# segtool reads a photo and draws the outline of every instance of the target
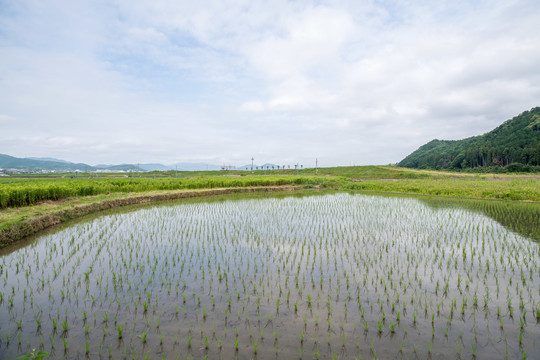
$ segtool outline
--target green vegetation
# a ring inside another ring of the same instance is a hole
[[[265,172],[261,170],[255,171],[253,176],[244,171],[235,171],[224,174],[219,172],[182,172],[180,177],[176,177],[174,173],[160,173],[155,177],[150,177],[151,173],[143,177],[67,177],[57,177],[15,176],[0,178],[0,209],[4,208],[26,206],[45,201],[55,201],[73,197],[91,196],[101,194],[124,193],[135,193],[168,190],[205,189],[235,187],[290,185],[321,185],[330,186],[348,181],[342,177],[362,179],[392,179],[425,178],[431,175],[391,167],[371,166],[362,167],[342,167],[318,169],[317,174],[315,169],[305,169],[298,171],[298,176],[296,170],[269,170],[267,176],[262,176]]]
[[[94,171],[98,170],[117,171],[138,171],[138,166],[133,164],[115,165],[95,167],[82,163],[73,163],[57,159],[43,158],[45,159],[19,158],[4,154],[0,154],[0,169],[14,169],[21,170],[26,172],[31,171],[43,171],[41,170],[58,172],[75,171]]]
[[[540,203],[505,201],[467,200],[454,198],[432,197],[423,197],[419,199],[435,209],[446,208],[465,208],[488,216],[509,229],[524,236],[540,241],[540,228],[538,219],[540,219]]]
[[[446,178],[435,178],[393,181],[381,181],[371,180],[349,183],[343,186],[343,189],[382,192],[387,192],[411,194],[436,195],[469,198],[494,199],[519,200],[525,200],[540,201],[540,192],[539,181],[534,179],[506,179],[496,180],[478,177],[478,178],[469,177],[458,179],[444,177]]]
[[[415,179],[432,177],[432,175],[426,173],[410,171],[409,169],[400,168],[389,166],[342,166],[344,167],[313,168],[303,169],[298,171],[299,175],[312,176],[330,176],[345,177],[351,179]],[[294,175],[298,172],[293,169],[288,169],[284,170],[274,170],[267,172],[270,174],[285,174]],[[265,172],[259,170],[255,173],[261,174]]]
[[[26,355],[24,355],[17,357],[17,359],[26,360],[41,360],[46,357],[49,357],[50,355],[48,352],[44,351],[38,351],[36,354],[37,349],[32,349],[32,352]]]
[[[517,116],[505,122],[494,130],[483,135],[456,141],[434,140],[422,146],[397,164],[402,167],[425,169],[452,169],[456,170],[473,168],[491,172],[540,172],[540,107],[536,107]]]
[[[291,185],[311,184],[316,185],[329,182],[329,180],[321,177],[268,176],[264,177],[256,176],[233,177],[229,176],[208,176],[206,177],[180,178],[159,178],[155,179],[143,178],[85,178],[71,179],[67,178],[53,179],[39,179],[33,180],[25,178],[21,182],[10,179],[3,181],[0,190],[0,208],[25,206],[48,200],[53,201],[74,197],[93,196],[91,195],[118,193],[138,193],[152,191],[171,190],[208,189],[218,188],[262,186]]]
[[[253,173],[242,171],[188,173],[154,173],[155,177],[127,177],[111,174],[107,177],[78,176],[74,177],[61,177],[13,176],[0,178],[0,242],[2,246],[50,226],[87,214],[118,206],[193,196],[187,193],[197,192],[208,194],[211,189],[237,191],[263,190],[267,187],[320,188],[369,192],[443,196],[447,197],[528,201],[540,201],[540,177],[533,175],[503,174],[475,174],[409,169],[390,166],[352,166],[336,168],[268,170],[258,170]]]
[[[200,175],[192,173],[191,177],[167,177],[168,173],[161,173],[159,177],[80,177],[76,178],[64,177],[60,178],[46,177],[42,178],[30,177],[13,177],[0,178],[0,209],[33,205],[46,201],[55,201],[69,198],[93,196],[102,194],[129,193],[142,193],[154,191],[168,191],[240,187],[292,185],[320,185],[324,187],[342,188],[354,190],[376,191],[466,197],[540,201],[540,191],[538,187],[538,178],[532,178],[515,176],[497,177],[486,175],[468,176],[457,173],[421,171],[387,166],[356,166],[313,169],[304,169],[299,171],[293,170],[270,170],[265,177],[260,169],[253,175],[247,175],[245,171],[229,172],[225,175],[216,175],[212,171]]]
[[[510,218],[512,201],[452,201],[442,198],[387,196],[306,190],[302,193],[241,195],[163,204],[127,212],[111,212],[44,235],[27,246],[0,255],[0,353],[8,359],[39,350],[56,358],[175,358],[175,353],[191,359],[266,358],[304,359],[401,358],[539,358],[537,340],[540,336],[539,245],[483,215],[487,212]],[[536,215],[524,212],[518,217],[534,222]]]

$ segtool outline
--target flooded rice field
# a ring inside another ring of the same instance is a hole
[[[416,359],[505,359],[540,359],[540,247],[537,241],[470,206],[445,206],[416,198],[375,196],[350,193],[317,193],[307,196],[239,197],[176,203],[110,214],[81,222],[39,237],[29,245],[0,256],[0,359],[12,359],[36,349],[50,352],[50,358],[175,359],[284,359]],[[536,230],[540,222],[533,212],[524,228]]]

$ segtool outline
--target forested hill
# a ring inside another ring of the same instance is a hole
[[[425,169],[451,169],[456,170],[474,168],[483,168],[506,169],[510,171],[523,171],[538,170],[537,166],[540,166],[540,107],[536,107],[517,116],[507,121],[492,131],[482,135],[454,141],[442,140],[434,140],[422,146],[401,161],[398,166],[403,167]]]

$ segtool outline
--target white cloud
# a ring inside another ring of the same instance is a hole
[[[262,161],[311,161],[317,156],[328,164],[393,163],[432,138],[462,138],[488,131],[506,119],[539,104],[540,92],[540,18],[535,1],[436,1],[423,3],[354,1],[222,1],[198,2],[157,0],[136,2],[121,0],[110,3],[89,1],[77,2],[52,1],[46,4],[32,1],[8,2],[0,12],[0,110],[1,133],[2,151],[14,155],[51,156],[86,162],[169,162],[208,159],[241,165],[253,156]],[[29,128],[39,140],[31,141],[28,136]]]
[[[246,50],[246,54],[252,66],[260,72],[263,77],[283,79],[317,70],[318,66],[335,67],[335,62],[340,60],[341,46],[346,43],[354,28],[354,23],[346,12],[318,6],[306,10],[294,17],[289,18],[286,23],[277,34],[272,34],[253,43]]]
[[[0,114],[0,123],[4,123],[13,122],[16,120],[14,118],[8,115],[4,114]]]
[[[142,42],[143,43],[150,43],[154,45],[169,45],[168,38],[162,33],[151,27],[143,28],[134,27],[127,29],[127,33],[132,37],[135,44]]]
[[[248,101],[240,105],[239,111],[244,112],[246,112],[261,113],[265,111],[265,107],[263,103],[260,101]]]

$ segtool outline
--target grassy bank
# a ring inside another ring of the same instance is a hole
[[[74,198],[64,201],[42,203],[34,206],[9,208],[0,211],[0,248],[4,247],[52,226],[93,213],[117,207],[144,204],[170,200],[228,194],[302,190],[305,186],[267,186],[263,187],[233,187],[217,189],[206,189],[174,191],[156,191],[141,193],[112,194]]]
[[[52,215],[56,216],[53,225],[60,219],[78,217],[79,211],[74,209],[88,209],[93,204],[106,204],[92,208],[91,211],[143,201],[148,202],[161,199],[180,197],[185,193],[199,190],[224,189],[238,189],[292,186],[309,187],[314,186],[334,189],[353,190],[372,192],[431,195],[461,198],[490,199],[502,199],[516,201],[540,201],[540,176],[530,175],[470,174],[447,172],[415,170],[384,166],[363,166],[361,167],[344,167],[296,170],[268,170],[266,176],[261,169],[253,175],[238,171],[218,174],[211,172],[181,177],[165,177],[166,173],[160,173],[158,177],[120,177],[112,175],[108,177],[64,177],[60,178],[14,177],[0,178],[0,232],[4,233],[3,238],[8,239],[7,231],[17,233],[17,238],[31,234],[32,221]],[[25,227],[25,231],[14,231]]]
[[[480,179],[472,178],[455,179],[451,178],[429,178],[425,179],[407,179],[396,181],[371,180],[346,183],[343,188],[349,190],[355,190],[429,195],[448,196],[463,198],[490,199],[499,199],[525,201],[540,201],[540,182],[536,180],[523,179],[497,180],[481,178]]]
[[[41,179],[21,178],[19,182],[16,178],[2,179],[0,190],[0,209],[33,205],[46,201],[55,201],[75,197],[93,196],[103,194],[126,193],[140,193],[153,191],[207,189],[264,186],[299,185],[307,184],[318,185],[338,180],[320,177],[301,176],[206,176],[202,177],[178,178],[72,178]]]

